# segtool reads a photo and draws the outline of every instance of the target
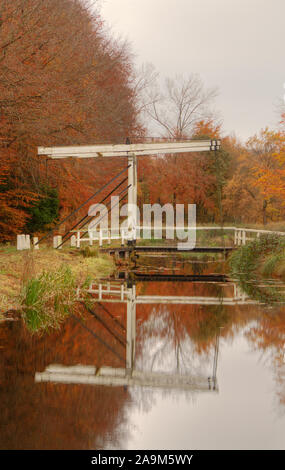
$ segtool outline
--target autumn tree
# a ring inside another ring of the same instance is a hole
[[[285,180],[284,167],[285,163],[284,152],[284,131],[280,130],[273,131],[266,128],[261,131],[249,139],[245,146],[236,142],[232,142],[233,159],[232,169],[226,184],[224,205],[226,217],[237,222],[254,222],[266,224],[268,220],[275,221],[280,220],[284,216]]]
[[[43,184],[57,188],[60,198],[62,212],[77,204],[93,192],[98,182],[96,175],[101,173],[101,185],[103,164],[86,162],[79,168],[69,162],[47,169],[44,162],[36,156],[36,146],[40,145],[89,144],[97,142],[123,142],[126,137],[140,134],[141,128],[138,122],[138,110],[136,102],[136,93],[134,89],[134,75],[129,47],[126,42],[114,40],[107,32],[96,6],[98,2],[92,2],[92,10],[88,3],[80,0],[17,0],[13,2],[2,0],[0,8],[0,85],[1,95],[0,102],[1,138],[7,143],[9,152],[16,154],[13,169],[19,176],[17,182],[18,186],[27,187],[32,193],[39,194]],[[11,174],[6,174],[6,179],[13,178]]]
[[[27,222],[28,218],[27,208],[37,200],[37,196],[29,187],[25,182],[21,182],[21,174],[19,174],[17,163],[17,154],[10,150],[4,148],[0,148],[1,154],[0,177],[0,241],[14,240],[16,234],[21,231]]]
[[[254,183],[259,190],[263,198],[262,210],[263,212],[263,224],[267,223],[268,215],[273,220],[278,218],[284,212],[285,188],[285,134],[281,132],[270,131],[267,127],[257,135],[253,136],[248,142],[248,147],[253,157],[252,171],[255,179]]]
[[[153,79],[151,85],[146,89],[144,99],[146,115],[150,118],[161,131],[163,136],[176,139],[188,138],[192,135],[195,124],[203,119],[212,117],[212,113],[209,108],[214,98],[217,94],[217,89],[205,89],[204,85],[200,77],[194,74],[190,74],[189,76],[185,77],[181,75],[174,78],[166,78],[162,88],[157,79]]]
[[[193,138],[198,133],[196,127],[199,122],[213,122],[210,106],[217,93],[215,89],[206,89],[198,75],[192,74],[187,77],[178,76],[173,79],[167,77],[162,87],[154,68],[149,65],[143,71],[142,77],[140,82],[142,90],[141,107],[145,116],[150,123],[149,129],[160,129],[162,139],[172,139],[177,140]],[[207,171],[209,164],[209,156],[201,153],[197,154],[168,154],[154,160],[150,160],[142,164],[141,193],[148,197],[151,202],[168,203],[175,205],[179,203],[196,203],[198,210],[198,216],[201,220],[209,210],[214,210],[214,201],[207,196],[214,191],[213,187],[215,176]],[[214,137],[218,137],[217,133]]]

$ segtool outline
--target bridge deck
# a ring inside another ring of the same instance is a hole
[[[133,275],[134,280],[144,282],[154,281],[157,282],[163,282],[167,281],[174,282],[203,282],[201,283],[209,282],[211,283],[216,282],[223,283],[230,282],[230,279],[226,275],[220,274],[194,275],[196,274],[171,274],[151,273],[147,274],[143,273],[134,272]]]
[[[236,248],[234,247],[208,247],[210,246],[204,247],[196,247],[190,250],[186,248],[179,248],[176,246],[167,245],[163,246],[145,246],[136,245],[132,246],[124,246],[112,248],[100,248],[100,252],[114,254],[117,252],[123,253],[127,252],[148,253],[181,253],[186,252],[191,253],[189,252],[198,253],[226,253],[230,252]]]

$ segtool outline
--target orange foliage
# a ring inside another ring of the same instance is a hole
[[[43,183],[59,189],[62,217],[89,196],[101,185],[107,173],[102,170],[109,165],[89,161],[79,165],[75,162],[67,162],[63,164],[49,163],[46,170],[45,158],[37,158],[36,146],[79,144],[90,144],[98,142],[125,142],[126,136],[141,136],[141,128],[138,123],[134,88],[132,64],[127,44],[113,39],[106,31],[97,9],[89,9],[84,1],[72,0],[38,0],[16,1],[2,0],[1,8],[0,48],[2,52],[0,68],[1,139],[10,150],[6,154],[1,148],[0,174],[13,189],[14,171],[17,176],[17,192],[5,194],[1,216],[2,239],[11,239],[23,227],[26,217],[24,204],[15,204],[14,196],[28,204],[27,193],[38,194]],[[9,230],[12,221],[17,226],[16,231]]]
[[[231,177],[226,184],[224,205],[226,216],[233,214],[235,220],[243,222],[262,222],[266,224],[268,220],[274,221],[283,220],[285,213],[285,135],[283,130],[271,131],[267,128],[248,140],[246,147],[240,147],[240,151],[235,160],[235,166]]]

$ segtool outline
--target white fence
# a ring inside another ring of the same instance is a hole
[[[207,231],[212,231],[214,230],[219,231],[232,232],[233,234],[234,245],[245,245],[247,241],[250,241],[255,238],[259,238],[261,234],[273,234],[285,236],[285,232],[264,230],[243,228],[228,226],[226,227],[200,226],[198,227],[192,227],[188,230]],[[118,233],[117,229],[114,234],[111,229],[102,229],[90,232],[83,239],[81,236],[82,231],[78,230],[73,231],[76,235],[76,245],[79,249],[81,242],[88,242],[91,246],[95,241],[99,242],[99,246],[102,246],[104,241],[106,241],[110,244],[112,240],[121,240],[121,245],[124,245],[126,240],[132,239],[132,234],[128,233],[128,229],[124,228]],[[136,239],[144,238],[141,235],[144,230],[151,230],[152,232],[160,229],[165,232],[173,227],[146,227],[140,226],[136,228]],[[175,229],[184,229],[184,227],[175,227]]]
[[[168,230],[173,229],[173,227],[151,227],[137,226],[135,237],[133,235],[127,228],[121,228],[120,230],[107,228],[86,232],[86,230],[73,230],[69,233],[73,233],[70,242],[71,246],[80,248],[82,242],[88,242],[91,247],[94,242],[99,242],[99,246],[102,246],[104,241],[111,244],[112,240],[120,240],[122,247],[127,240],[138,239],[144,238],[143,233],[145,231],[151,231],[160,230],[165,233]],[[202,226],[197,227],[191,227],[187,230],[206,231],[213,231],[232,232],[233,238],[233,242],[235,246],[245,245],[247,241],[251,241],[255,238],[259,238],[261,234],[273,234],[285,236],[285,232],[265,230],[244,228],[228,226],[224,227]],[[30,249],[30,235],[17,235],[17,250]],[[53,245],[55,249],[62,243],[62,236],[55,236],[53,240]],[[33,247],[39,249],[39,245],[36,245],[38,239],[34,237],[33,242]],[[185,227],[174,227],[175,230],[183,230]]]
[[[240,228],[235,228],[234,231],[234,245],[245,245],[247,241],[251,241],[255,238],[259,238],[261,234],[274,234],[278,235],[285,236],[285,232],[275,231],[271,231],[254,229]],[[248,236],[248,234],[254,235],[252,236]]]

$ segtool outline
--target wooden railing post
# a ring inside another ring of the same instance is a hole
[[[237,245],[237,231],[235,228],[234,233],[234,245]]]
[[[91,230],[89,233],[89,246],[93,246],[93,233]]]
[[[80,248],[80,231],[77,231],[77,235],[76,244],[77,248]]]

